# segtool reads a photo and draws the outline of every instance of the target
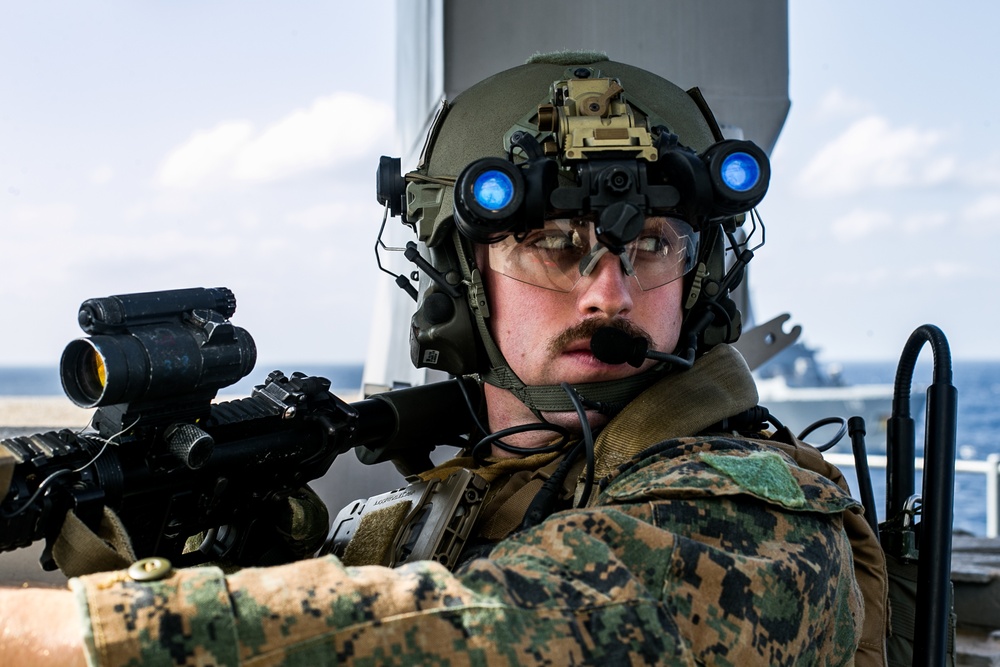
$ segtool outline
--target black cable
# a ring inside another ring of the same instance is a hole
[[[484,426],[479,418],[478,412],[473,404],[471,397],[469,394],[464,382],[459,382],[458,385],[470,415],[476,427],[482,435],[486,436],[489,432]]]
[[[758,405],[742,412],[728,417],[706,428],[703,432],[735,432],[748,435],[761,432],[769,421],[779,429],[783,428],[782,424],[775,419],[765,407]]]
[[[508,428],[492,433],[488,429],[481,421],[466,387],[464,383],[459,383],[459,387],[467,408],[478,431],[484,436],[471,448],[471,455],[478,464],[483,465],[489,453],[484,451],[488,444],[491,449],[494,444],[501,450],[518,455],[526,455],[556,451],[563,449],[569,440],[570,434],[566,428],[546,422],[524,424]],[[551,431],[558,434],[561,438],[556,443],[540,448],[522,447],[503,442],[499,439],[509,435],[537,430],[544,431]]]
[[[7,519],[15,518],[31,507],[38,497],[43,494],[55,479],[67,473],[79,473],[95,463],[100,458],[110,445],[117,445],[112,439],[132,429],[138,422],[137,418],[131,425],[112,435],[108,438],[103,438],[94,434],[83,436],[79,431],[75,434],[90,444],[91,440],[86,438],[96,439],[102,442],[100,449],[89,461],[74,469],[65,468],[54,471],[41,481],[34,492],[27,501],[10,513],[0,510],[0,517]]]
[[[552,513],[555,501],[560,493],[566,479],[582,450],[587,457],[584,488],[576,507],[585,507],[592,493],[594,482],[595,461],[593,433],[588,421],[585,408],[586,402],[569,383],[564,382],[559,385],[570,397],[581,423],[582,439],[567,455],[532,500],[521,524],[521,529],[526,529],[536,525]]]
[[[379,252],[379,246],[387,250],[402,251],[405,249],[397,248],[391,248],[382,241],[382,237],[388,216],[389,206],[388,201],[385,206],[385,210],[374,248],[375,257],[378,269],[394,278],[396,285],[405,291],[414,301],[418,301],[418,296],[416,288],[412,285],[408,277],[404,275],[395,273],[389,270],[382,265]]]
[[[574,406],[581,424],[583,442],[587,457],[584,489],[577,507],[585,507],[592,492],[594,477],[595,462],[594,441],[593,434],[587,418],[582,398],[574,388],[568,382],[563,382],[559,385],[567,394]]]
[[[509,427],[487,435],[472,447],[471,454],[474,460],[481,465],[485,464],[490,449],[494,446],[506,452],[521,456],[558,451],[564,448],[570,437],[570,433],[565,427],[545,422],[536,422]],[[501,438],[511,435],[531,431],[551,431],[560,435],[560,440],[550,445],[542,447],[522,447],[503,442]]]
[[[585,445],[582,441],[573,447],[553,473],[544,483],[542,487],[532,500],[521,523],[520,529],[524,530],[532,527],[540,523],[551,514],[554,508],[554,502],[561,490],[565,479],[576,461]]]
[[[835,435],[827,442],[821,445],[813,445],[819,452],[826,452],[838,443],[847,434],[848,428],[848,420],[842,417],[828,417],[816,421],[805,428],[797,437],[800,440],[804,441],[807,436],[819,428],[830,424],[839,423],[840,427]]]
[[[39,485],[31,496],[25,502],[10,513],[0,510],[0,517],[7,519],[15,518],[23,513],[32,506],[37,498],[45,492],[51,482],[63,475],[74,471],[67,469],[59,469],[47,476]]]
[[[704,302],[704,306],[710,311],[714,312],[716,317],[717,316],[721,315],[725,322],[726,331],[725,340],[728,340],[732,338],[732,315],[720,304],[714,300],[709,300]],[[710,323],[714,323],[715,319],[714,316]]]
[[[778,430],[782,430],[786,428],[786,427],[782,422],[772,415],[769,412],[766,421],[773,425]]]

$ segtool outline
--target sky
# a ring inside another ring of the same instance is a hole
[[[1000,323],[1000,301],[994,289],[1000,279],[1000,263],[994,254],[1000,235],[1000,93],[994,83],[999,59],[991,32],[1000,17],[1000,5],[987,2],[938,3],[926,2],[839,2],[792,0],[789,4],[790,76],[791,110],[772,156],[772,187],[759,209],[768,227],[767,243],[751,265],[754,304],[761,319],[786,311],[805,328],[804,339],[828,360],[897,359],[912,330],[928,322],[945,332],[955,359],[1000,359],[994,333]]]
[[[0,0],[0,313],[0,365],[53,365],[69,341],[82,335],[76,324],[77,307],[88,297],[185,287],[228,286],[240,304],[233,321],[254,335],[261,359],[295,363],[351,363],[365,360],[378,275],[372,248],[382,214],[373,192],[378,156],[400,154],[394,126],[395,0],[355,2],[113,1],[16,3]],[[927,322],[942,327],[957,359],[1000,359],[993,333],[1000,328],[1000,307],[992,289],[1000,282],[1000,263],[992,255],[1000,236],[1000,126],[993,34],[1000,8],[987,1],[942,4],[922,1],[791,0],[789,6],[791,110],[772,157],[772,188],[760,208],[769,235],[750,268],[755,311],[760,320],[789,311],[825,360],[893,360],[913,329]]]

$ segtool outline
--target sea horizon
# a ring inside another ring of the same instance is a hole
[[[1000,360],[979,361],[957,360],[953,362],[953,383],[958,392],[957,442],[959,458],[970,460],[985,460],[989,454],[1000,453],[996,435],[1000,430]],[[261,364],[243,380],[218,392],[226,400],[250,395],[254,386],[261,383],[271,370],[279,369],[287,374],[298,371],[330,378],[333,392],[345,398],[359,396],[364,363],[286,364]],[[57,367],[22,366],[18,367],[0,366],[0,400],[9,403],[58,404],[60,398],[70,407],[60,385]],[[982,535],[985,526],[986,510],[983,500],[986,496],[985,477],[980,474],[959,474],[956,479],[956,507],[955,528]],[[840,377],[847,384],[893,384],[897,361],[860,362],[830,362],[840,366]],[[923,354],[913,376],[913,391],[925,387],[933,380],[929,354]],[[884,473],[874,470],[872,476],[877,498],[884,494]],[[917,424],[919,446],[923,441],[923,422]],[[880,436],[870,433],[872,447]],[[0,432],[6,426],[0,422]]]
[[[364,363],[359,361],[338,363],[324,362],[300,363],[258,363],[248,375],[237,382],[221,389],[219,393],[227,395],[242,394],[249,395],[254,386],[261,384],[271,371],[280,370],[287,375],[298,372],[325,377],[331,381],[331,389],[336,392],[345,390],[356,391],[360,390]],[[0,365],[0,397],[64,396],[57,365]]]

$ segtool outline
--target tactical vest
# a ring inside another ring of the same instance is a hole
[[[480,468],[468,457],[457,458],[422,474],[409,487],[349,505],[339,514],[325,552],[338,553],[347,565],[380,564],[394,566],[410,560],[429,558],[455,568],[469,545],[490,545],[513,533],[521,524],[529,504],[563,459],[561,453],[547,453],[516,459],[502,459]],[[635,399],[602,430],[595,442],[595,480],[604,479],[652,445],[692,434],[702,434],[725,418],[756,406],[757,392],[743,358],[730,346],[718,346],[699,360],[691,371],[665,378]],[[859,510],[844,512],[844,528],[852,547],[856,577],[864,603],[864,622],[854,664],[864,667],[886,665],[888,586],[885,556],[873,532]],[[816,450],[784,430],[752,440],[784,452],[800,467],[826,477],[848,492],[843,475]],[[581,487],[582,459],[562,487],[560,501],[568,507]]]

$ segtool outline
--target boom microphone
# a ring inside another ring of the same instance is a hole
[[[595,332],[591,339],[590,346],[591,351],[597,359],[605,363],[616,365],[626,363],[638,368],[645,362],[648,343],[644,337],[633,337],[619,329],[611,327],[602,327]]]
[[[639,336],[634,337],[619,329],[612,327],[602,327],[597,330],[591,338],[590,347],[591,351],[597,359],[605,363],[615,365],[625,363],[638,368],[648,359],[673,363],[685,368],[692,366],[692,361],[679,356],[649,349],[649,343],[646,338]]]

